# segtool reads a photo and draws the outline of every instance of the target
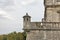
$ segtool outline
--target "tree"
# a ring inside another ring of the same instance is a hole
[[[2,34],[1,36],[0,34],[0,40],[4,39],[3,38]]]
[[[3,35],[3,40],[7,40],[7,35]]]
[[[13,32],[11,33],[7,34],[9,35],[0,35],[0,40],[26,40],[26,33],[24,32],[20,33],[22,32],[15,33],[17,32]]]

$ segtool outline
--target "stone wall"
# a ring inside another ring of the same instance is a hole
[[[27,39],[25,40],[60,40],[60,31],[56,31],[48,30],[43,31],[45,30],[32,30],[29,32],[27,32]]]
[[[56,5],[60,5],[60,0],[45,0],[45,6],[51,6]]]
[[[46,40],[60,40],[60,31],[46,31]]]
[[[44,39],[44,35],[42,30],[32,30],[29,32],[27,32],[27,39],[25,40],[43,40]]]
[[[57,7],[51,8],[53,7],[49,7],[48,9],[47,7],[46,14],[46,21],[49,22],[59,22],[60,21],[59,17],[60,18],[59,16],[60,14],[56,11],[60,10],[60,6],[59,8]]]
[[[53,5],[53,0],[45,0],[45,5]]]

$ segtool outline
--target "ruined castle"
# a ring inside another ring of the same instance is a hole
[[[44,19],[43,17],[42,22],[31,22],[31,15],[30,17],[27,13],[24,17],[23,15],[23,25],[24,29],[23,27],[24,30],[27,34],[26,40],[60,40],[60,0],[44,0],[44,5],[45,9],[44,14]],[[37,19],[37,18],[36,17],[36,19]]]

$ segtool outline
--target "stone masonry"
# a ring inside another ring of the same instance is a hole
[[[23,16],[23,26],[24,28],[23,29],[27,34],[26,40],[60,40],[60,0],[44,0],[44,4],[45,8],[44,19],[43,17],[42,22],[31,22],[31,16],[27,15],[29,14],[27,12],[25,16]]]

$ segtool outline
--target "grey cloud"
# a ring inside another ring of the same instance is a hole
[[[41,10],[43,9],[41,4],[43,3],[41,1],[43,0],[38,0],[40,1],[36,4],[35,2],[31,4],[34,4],[32,5],[29,4],[29,5],[22,6],[21,2],[23,1],[21,0],[0,0],[1,1],[0,4],[0,8],[4,11],[8,13],[5,15],[1,14],[3,15],[0,15],[1,19],[0,17],[0,34],[3,33],[8,33],[12,31],[17,31],[18,33],[18,31],[22,32],[23,24],[23,17],[22,19],[23,15],[25,15],[26,12],[30,13],[28,14],[31,15],[32,19],[32,20],[36,21],[40,21],[40,20],[42,16],[43,11]],[[7,20],[9,19],[3,16],[6,16],[7,14],[12,16],[9,17],[13,16],[12,17],[16,19],[13,20]],[[17,3],[14,3],[15,2]],[[37,12],[37,10],[38,10],[38,11]],[[41,17],[40,18],[40,16],[41,16]],[[37,18],[37,19],[36,20],[36,18]],[[9,28],[9,29],[8,30],[8,28]]]
[[[26,6],[33,5],[37,4],[40,0],[23,0],[21,3],[21,5]]]
[[[12,0],[0,0],[0,8],[5,8],[6,6],[10,6],[14,5],[14,1]]]

